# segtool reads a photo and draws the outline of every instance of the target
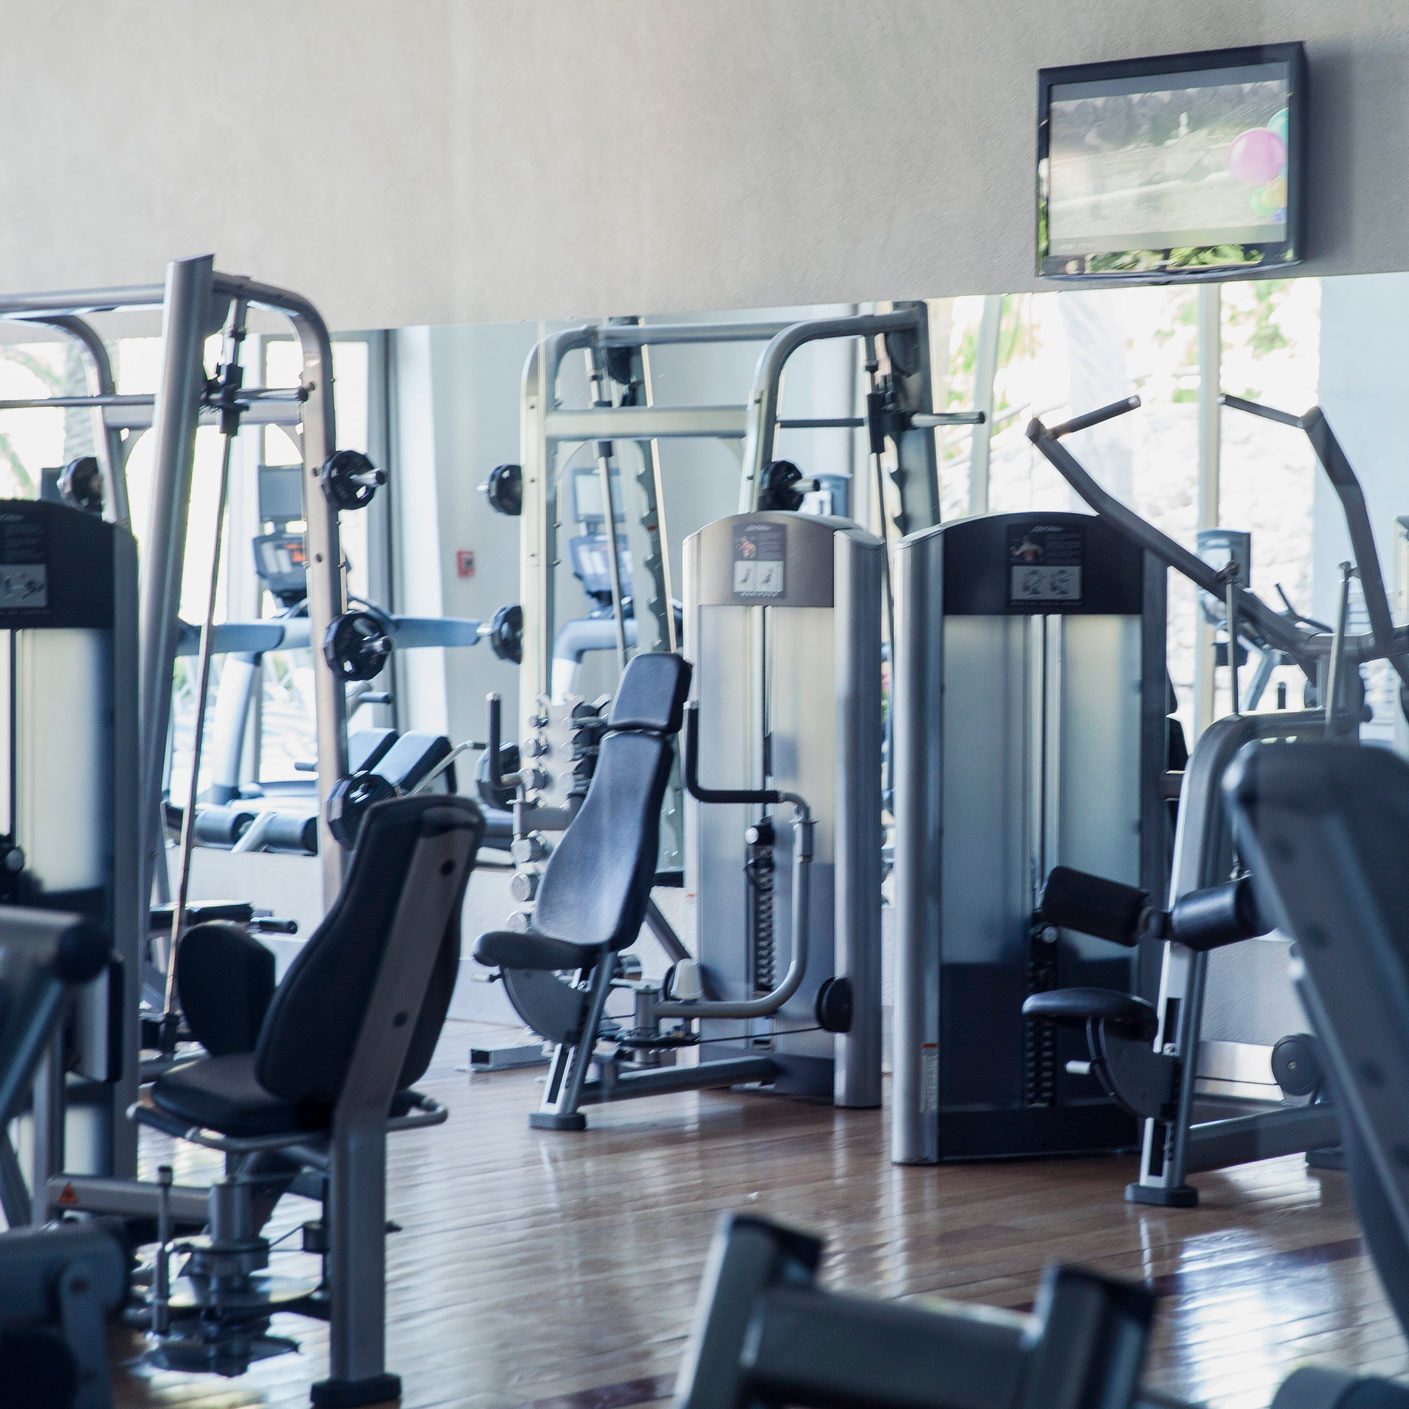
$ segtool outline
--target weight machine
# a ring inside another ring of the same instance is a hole
[[[881,877],[880,542],[844,520],[777,512],[735,516],[707,526],[685,541],[686,640],[693,668],[673,653],[643,653],[629,663],[596,745],[598,759],[581,804],[541,871],[533,912],[521,928],[488,932],[474,946],[478,961],[495,968],[524,1023],[555,1046],[541,1103],[530,1121],[546,1129],[583,1129],[582,1105],[666,1092],[748,1084],[864,1108],[881,1103]],[[682,719],[687,720],[683,772],[687,797],[684,887],[699,916],[692,952],[655,907],[661,815]],[[663,980],[647,979],[627,954],[645,925],[671,961]],[[498,699],[491,696],[490,758],[498,758]],[[818,677],[837,683],[825,692],[814,688]],[[522,788],[522,777],[493,780]],[[695,697],[682,716],[686,689]]]
[[[1099,869],[1132,883],[1155,884],[1166,868],[1167,806],[1157,786],[1168,752],[1164,574],[1156,559],[1089,514],[1024,512],[967,518],[908,537],[898,548],[895,841],[896,944],[893,1157],[900,1163],[1116,1149],[1133,1143],[1135,1127],[1088,1075],[1068,1068],[1077,1046],[1023,1022],[1020,1005],[1032,990],[1073,984],[1134,987],[1141,981],[1130,958],[1094,941],[1063,936],[1035,915],[1042,878],[1056,864]]]
[[[92,390],[84,395],[0,400],[0,410],[40,408],[90,409],[97,419],[97,473],[104,517],[115,524],[129,523],[125,466],[138,437],[150,430],[154,438],[153,486],[140,581],[141,806],[138,817],[145,868],[165,891],[164,824],[160,807],[171,715],[171,682],[182,634],[178,614],[197,429],[214,424],[231,436],[239,425],[274,424],[287,429],[300,440],[310,574],[307,600],[311,638],[321,641],[346,609],[337,514],[367,503],[380,477],[356,452],[336,453],[331,336],[316,309],[298,294],[216,271],[210,255],[172,262],[164,285],[0,296],[0,319],[50,329],[74,341],[84,356]],[[302,379],[296,387],[246,387],[236,359],[225,358],[219,375],[211,378],[203,362],[206,339],[224,328],[242,342],[247,314],[255,309],[287,320],[302,351]],[[91,320],[97,315],[159,309],[162,315],[162,363],[155,395],[119,394],[103,339]],[[316,780],[321,808],[346,770],[346,704],[343,688],[329,668],[315,670],[315,709],[320,746]],[[344,857],[329,840],[323,820],[322,872],[326,899],[337,893]],[[95,478],[90,470],[79,480],[91,504]]]
[[[1189,1173],[1306,1151],[1310,1163],[1339,1167],[1340,1120],[1331,1103],[1314,1039],[1293,1032],[1268,1049],[1210,1021],[1208,992],[1237,978],[1239,956],[1268,929],[1239,856],[1221,793],[1222,781],[1242,747],[1258,740],[1357,742],[1366,696],[1359,666],[1383,658],[1409,688],[1409,630],[1393,624],[1365,501],[1353,470],[1319,407],[1299,417],[1238,398],[1223,397],[1224,405],[1303,432],[1340,500],[1356,564],[1344,563],[1337,625],[1330,634],[1295,614],[1275,612],[1245,585],[1246,574],[1234,559],[1219,569],[1172,541],[1098,486],[1062,442],[1067,435],[1136,409],[1135,397],[1050,429],[1035,419],[1027,432],[1039,450],[1105,523],[1224,604],[1230,650],[1245,636],[1264,653],[1276,652],[1300,667],[1308,682],[1309,708],[1243,714],[1234,677],[1233,713],[1204,731],[1183,775],[1168,907],[1152,902],[1153,890],[1122,886],[1076,871],[1053,871],[1040,906],[1041,919],[1064,933],[1074,930],[1160,954],[1161,973],[1157,1001],[1098,988],[1033,992],[1024,1008],[1039,1028],[1055,1023],[1084,1029],[1090,1059],[1073,1064],[1098,1080],[1117,1105],[1142,1119],[1141,1175],[1125,1192],[1129,1201],[1187,1207],[1198,1201]],[[1359,577],[1370,630],[1354,637],[1347,630],[1351,582]],[[1245,1100],[1249,1071],[1278,1095],[1273,1106]],[[1230,1097],[1225,1084],[1229,1068],[1242,1089]]]
[[[571,817],[572,764],[590,755],[590,738],[573,738],[596,707],[556,694],[573,673],[570,661],[560,660],[560,640],[573,644],[584,629],[558,622],[557,577],[562,516],[559,457],[561,447],[590,445],[595,453],[605,584],[590,630],[592,648],[615,648],[619,670],[632,652],[674,648],[680,636],[670,577],[671,553],[660,458],[664,441],[709,438],[740,449],[740,512],[796,511],[820,481],[808,481],[794,464],[774,457],[779,431],[831,429],[865,430],[882,541],[939,520],[939,491],[933,430],[941,425],[980,424],[983,414],[933,412],[927,310],[919,301],[878,312],[788,322],[643,325],[630,319],[580,327],[549,335],[531,353],[523,374],[522,466],[499,466],[485,490],[496,507],[520,514],[523,653],[520,694],[522,753],[532,756],[541,787],[529,787],[518,811],[544,839],[535,848],[534,862],[546,856],[546,835]],[[661,348],[725,343],[763,343],[747,401],[736,405],[660,405],[654,393],[651,353]],[[782,378],[791,359],[808,344],[848,339],[862,342],[867,383],[863,414],[788,419],[779,412]],[[680,865],[682,796],[678,778],[669,789],[662,861],[667,869]],[[585,357],[590,403],[580,407],[565,405],[559,386],[570,358]],[[627,477],[618,463],[622,443],[640,446],[641,472]],[[883,564],[884,618],[892,617],[888,567]],[[622,540],[634,534],[644,550],[633,555]]]

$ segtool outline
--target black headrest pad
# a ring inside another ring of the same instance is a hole
[[[677,734],[682,727],[684,706],[688,697],[692,667],[681,656],[670,653],[640,653],[630,661],[622,675],[607,722],[609,730],[640,730],[669,735]]]

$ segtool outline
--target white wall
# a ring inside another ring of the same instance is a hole
[[[1409,440],[1403,429],[1403,407],[1409,380],[1409,275],[1386,275],[1374,277],[1326,280],[1323,284],[1319,401],[1363,486],[1390,592],[1395,590],[1397,546],[1396,516],[1409,513]],[[1323,475],[1317,474],[1314,495],[1313,592],[1315,613],[1333,621],[1341,583],[1338,564],[1349,556],[1349,544],[1337,498]]]
[[[518,522],[494,513],[477,489],[494,464],[519,459],[519,387],[522,365],[541,331],[533,324],[402,329],[392,339],[397,441],[394,547],[397,606],[403,614],[489,619],[500,605],[518,600]],[[447,733],[454,741],[485,737],[485,693],[495,689],[504,695],[506,720],[517,719],[517,667],[497,660],[484,642],[470,650],[400,652],[397,663],[403,726]],[[457,571],[457,551],[475,553],[475,576],[461,579]]]
[[[1406,557],[1397,517],[1409,514],[1409,440],[1403,430],[1403,407],[1409,380],[1409,275],[1384,275],[1371,277],[1330,279],[1323,282],[1319,401],[1362,484],[1393,612],[1398,622],[1406,621]],[[1340,596],[1340,563],[1352,556],[1337,496],[1319,472],[1313,496],[1313,614],[1334,623]],[[1379,666],[1371,674],[1376,723],[1367,733],[1383,740],[1408,738],[1396,700],[1397,686],[1387,667]],[[1351,631],[1365,631],[1366,623],[1356,594]]]
[[[1008,0],[494,0],[248,0],[237,9],[182,0],[4,0],[0,87],[5,96],[0,169],[0,288],[23,289],[159,279],[166,258],[213,248],[222,266],[301,288],[340,328],[879,299],[1012,290],[1031,284],[1034,74],[1043,65],[1297,38],[1308,40],[1314,83],[1310,274],[1409,268],[1409,9],[1399,4],[1313,0]]]

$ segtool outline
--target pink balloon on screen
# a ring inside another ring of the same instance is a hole
[[[1252,128],[1240,134],[1231,145],[1228,162],[1231,174],[1239,181],[1260,184],[1270,181],[1282,173],[1286,163],[1286,147],[1281,137],[1269,128]]]

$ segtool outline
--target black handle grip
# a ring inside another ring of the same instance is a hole
[[[289,935],[296,935],[299,931],[299,924],[295,919],[270,916],[253,916],[249,923],[249,927],[253,930],[264,933],[279,933]]]
[[[691,703],[685,707],[683,728],[685,761],[685,784],[689,793],[700,802],[710,804],[754,804],[773,805],[782,801],[781,793],[774,789],[715,789],[701,785],[698,778],[698,729],[697,725],[698,705]]]
[[[1149,894],[1140,888],[1059,865],[1047,877],[1039,903],[1039,917],[1046,922],[1129,947],[1137,945],[1143,930],[1143,918],[1149,906]]]
[[[1053,439],[1060,439],[1067,435],[1087,429],[1130,412],[1140,407],[1142,403],[1138,396],[1132,396],[1077,416],[1055,427],[1049,428],[1047,432]]]
[[[506,779],[501,772],[502,703],[500,694],[492,692],[486,696],[487,714],[487,737],[485,764],[489,784],[494,790],[509,789],[517,791],[518,779]]]
[[[1169,937],[1190,949],[1203,952],[1264,935],[1272,928],[1260,914],[1250,877],[1244,877],[1220,885],[1188,893],[1177,900],[1170,914]]]
[[[1219,405],[1295,428],[1303,428],[1303,420],[1300,416],[1244,398],[1224,393],[1219,396]]]

